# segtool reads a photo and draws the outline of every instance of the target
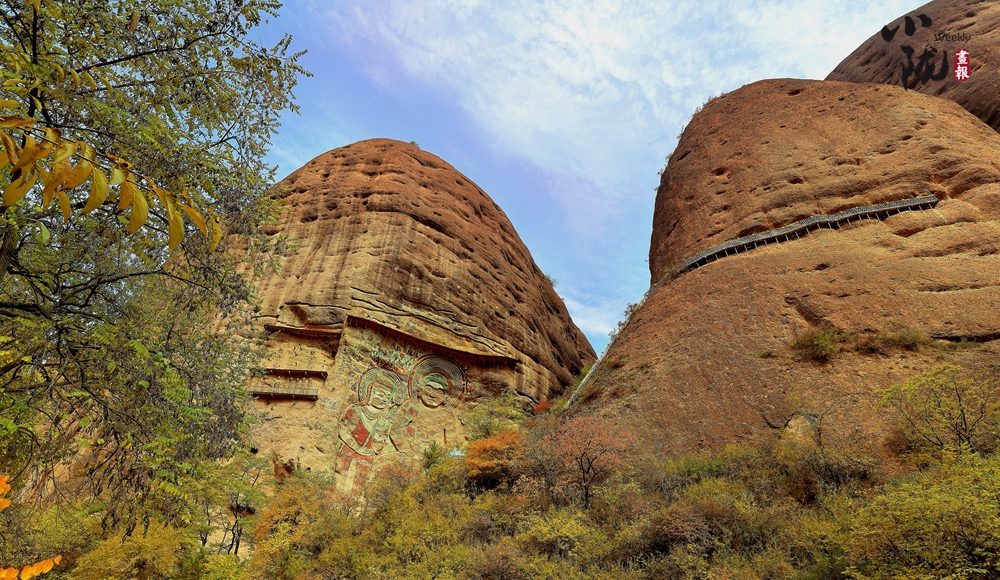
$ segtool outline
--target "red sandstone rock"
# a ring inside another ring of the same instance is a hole
[[[885,430],[877,391],[942,361],[952,361],[979,370],[996,360],[997,343],[989,342],[981,349],[951,353],[928,348],[879,356],[845,353],[829,364],[793,361],[792,339],[822,324],[865,335],[912,329],[938,338],[992,341],[1000,335],[1000,135],[954,103],[892,86],[793,80],[769,80],[749,85],[713,101],[692,119],[663,174],[656,202],[650,258],[653,282],[669,266],[698,251],[748,233],[776,228],[809,216],[930,193],[942,199],[935,209],[898,214],[882,221],[870,220],[726,257],[658,285],[612,347],[592,383],[602,412],[618,414],[677,452],[702,446],[717,447],[761,429],[783,425],[791,416],[790,398],[810,400],[830,412],[828,423],[851,437]]]
[[[275,186],[286,207],[279,222],[266,232],[287,237],[291,249],[278,272],[260,283],[261,302],[257,319],[268,335],[265,375],[250,386],[263,416],[253,432],[263,454],[278,454],[278,465],[336,473],[338,484],[344,492],[361,494],[370,475],[389,462],[422,460],[424,450],[435,444],[447,451],[462,444],[467,429],[462,417],[480,398],[511,389],[536,401],[558,394],[581,368],[595,359],[594,352],[499,207],[474,183],[439,158],[412,145],[380,138],[340,148],[320,156]]]
[[[954,54],[962,48],[971,53],[971,74],[967,81],[959,81],[950,73],[944,80],[919,83],[912,74],[909,87],[920,92],[945,98],[954,101],[995,129],[1000,129],[1000,4],[986,0],[935,0],[885,25],[891,29],[899,27],[891,42],[886,42],[878,31],[838,65],[826,78],[831,81],[868,82],[883,83],[902,86],[903,65],[908,64],[907,57],[900,47],[905,45],[914,48],[913,62],[917,63],[926,46],[933,47],[938,53],[932,61],[940,71],[943,50],[947,52],[947,62],[954,74]],[[915,33],[911,36],[905,35],[905,16],[909,16],[914,23]],[[931,19],[931,26],[925,28],[918,17],[921,13]]]
[[[275,186],[287,207],[280,221],[269,230],[287,236],[297,249],[287,257],[277,275],[261,283],[261,321],[297,327],[338,328],[353,311],[420,339],[475,354],[516,358],[537,374],[517,386],[521,393],[540,399],[559,392],[594,355],[592,348],[571,320],[565,306],[534,261],[502,210],[473,182],[439,158],[412,145],[387,139],[372,139],[330,151],[309,162]]]

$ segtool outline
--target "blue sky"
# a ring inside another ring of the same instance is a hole
[[[265,42],[285,31],[293,35],[293,50],[309,50],[301,62],[315,76],[302,79],[296,91],[301,115],[285,113],[269,157],[283,177],[325,151],[364,139],[383,137],[419,142],[420,147],[441,157],[482,187],[508,215],[541,269],[559,281],[557,288],[576,322],[600,353],[627,303],[638,301],[649,286],[648,252],[658,174],[695,109],[710,97],[765,78],[821,78],[881,26],[922,5],[922,1],[813,0],[734,2],[710,0],[559,0],[287,0],[277,19],[261,30]]]

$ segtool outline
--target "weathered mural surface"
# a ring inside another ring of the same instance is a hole
[[[447,446],[447,431],[450,426],[454,435],[458,418],[454,412],[457,404],[462,401],[466,391],[465,373],[455,360],[436,355],[428,355],[416,359],[405,374],[379,367],[368,368],[358,379],[355,388],[356,402],[348,408],[341,419],[339,432],[340,448],[336,461],[336,470],[343,478],[342,483],[348,492],[361,487],[369,475],[376,457],[386,452],[396,452],[416,458],[434,442]],[[404,361],[408,362],[414,357],[397,351],[386,357],[386,352],[377,346],[372,352],[371,363],[392,361],[395,369]]]
[[[264,376],[261,380],[277,392],[269,399],[267,389],[257,388],[262,418],[255,429],[261,448],[297,469],[334,472],[342,492],[360,495],[373,471],[390,462],[422,462],[424,451],[434,443],[449,451],[465,442],[462,416],[479,397],[498,394],[516,380],[516,371],[511,367],[473,365],[463,353],[436,347],[394,330],[390,336],[376,328],[345,326],[336,341],[288,336],[288,332],[275,332],[268,337],[270,356],[265,364],[272,373],[308,373],[308,378]],[[309,388],[308,396],[286,396],[297,387]]]

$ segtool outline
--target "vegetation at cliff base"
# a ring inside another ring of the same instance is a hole
[[[462,454],[447,453],[426,464],[390,464],[367,483],[363,499],[340,495],[331,474],[297,472],[281,481],[267,480],[265,463],[249,457],[182,480],[182,491],[216,519],[200,517],[197,508],[182,519],[152,518],[130,536],[100,531],[100,514],[79,503],[73,511],[22,507],[36,553],[64,554],[64,564],[50,573],[53,578],[370,579],[382,578],[523,579],[874,579],[991,578],[1000,573],[1000,464],[991,442],[997,427],[1000,393],[990,377],[972,377],[953,365],[941,365],[884,391],[883,406],[897,424],[889,451],[874,440],[841,430],[804,398],[791,401],[795,410],[785,428],[758,434],[752,441],[713,452],[674,455],[657,451],[656,433],[630,430],[606,419],[542,413],[505,420],[503,427],[467,443]],[[970,431],[956,431],[953,417],[981,413]],[[237,489],[226,483],[239,474],[257,474]],[[493,415],[513,418],[517,413],[494,401]],[[232,551],[235,529],[247,549]]]

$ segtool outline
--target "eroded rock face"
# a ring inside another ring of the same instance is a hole
[[[954,101],[995,129],[1000,129],[1000,4],[989,0],[935,0],[885,25],[891,30],[898,28],[889,42],[878,31],[840,63],[825,79],[830,81],[871,82],[901,86],[905,67],[910,62],[901,47],[908,46],[914,50],[912,57],[915,72],[926,47],[934,48],[936,55],[928,61],[935,66],[935,73],[940,73],[943,53],[947,53],[946,63],[950,68],[945,79],[919,82],[917,74],[910,74],[908,86],[913,90]],[[961,48],[970,52],[971,67],[968,81],[958,81],[954,75],[954,55]],[[906,34],[906,17],[913,23],[912,37]],[[928,27],[918,16],[922,14],[931,20]]]
[[[771,79],[749,85],[713,101],[691,120],[665,170],[657,195],[650,259],[653,282],[671,264],[713,245],[752,232],[772,229],[814,215],[931,193],[941,200],[934,209],[902,213],[883,220],[869,220],[725,257],[658,285],[613,346],[593,379],[606,409],[631,417],[635,425],[654,425],[652,432],[678,451],[720,446],[760,429],[783,425],[790,417],[789,399],[808,400],[831,412],[827,425],[871,433],[884,433],[877,391],[945,360],[984,370],[995,358],[1000,334],[1000,135],[952,102],[885,85]],[[825,324],[863,335],[912,329],[939,338],[983,340],[985,347],[968,351],[903,350],[880,356],[846,353],[829,364],[793,361],[791,343],[798,334]]]
[[[996,134],[957,105],[896,87],[783,79],[759,81],[712,101],[691,121],[664,171],[656,200],[649,260],[653,284],[661,278],[666,268],[703,249],[734,238],[778,227],[809,216],[931,193],[941,198],[956,197],[983,184],[1000,181],[1000,164],[995,156]]]
[[[260,284],[262,303],[256,320],[270,332],[268,374],[253,387],[268,412],[258,431],[262,451],[273,451],[304,469],[334,469],[347,487],[357,489],[380,462],[419,457],[432,442],[449,449],[462,441],[461,415],[477,398],[510,388],[536,401],[558,394],[596,355],[499,207],[470,180],[436,156],[401,142],[378,138],[337,149],[316,158],[275,186],[286,207],[281,219],[268,233],[287,236],[292,248],[278,273]]]

